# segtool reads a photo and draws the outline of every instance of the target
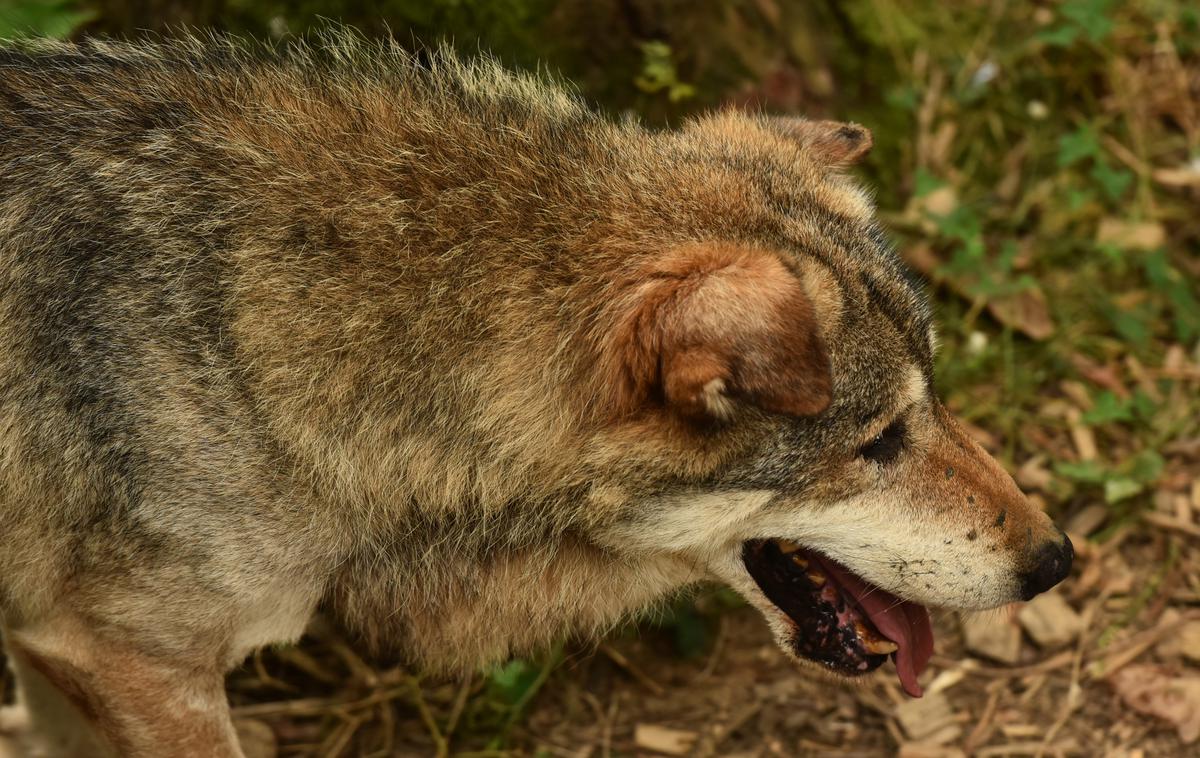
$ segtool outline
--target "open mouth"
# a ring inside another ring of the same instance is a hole
[[[795,626],[790,645],[796,655],[813,661],[836,673],[846,676],[857,676],[876,670],[889,656],[894,660],[901,685],[910,696],[920,697],[923,691],[917,680],[932,654],[933,638],[928,613],[922,605],[901,599],[873,585],[829,558],[785,540],[752,540],[743,544],[742,559],[749,573],[764,594]]]

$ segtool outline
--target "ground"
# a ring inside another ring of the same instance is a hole
[[[550,69],[577,83],[583,96],[612,114],[636,113],[653,126],[670,125],[704,108],[735,105],[859,121],[874,131],[876,147],[862,173],[904,258],[929,281],[939,326],[938,388],[947,403],[1016,477],[1023,489],[1072,533],[1079,557],[1071,578],[1046,600],[964,621],[951,613],[937,614],[938,646],[921,701],[904,698],[887,666],[859,685],[826,681],[784,662],[757,615],[723,592],[709,589],[594,646],[571,641],[539,660],[517,661],[458,683],[416,680],[409,672],[371,669],[337,635],[318,624],[301,645],[262,653],[230,678],[230,693],[247,742],[264,755],[857,755],[1200,755],[1200,219],[1200,5],[1179,0],[968,0],[954,4],[900,0],[686,2],[682,0],[397,0],[361,5],[340,1],[0,0],[0,37],[31,28],[48,34],[121,33],[188,23],[285,40],[320,16],[348,20],[374,35],[390,28],[401,41],[451,39],[468,53],[492,49],[509,65]]]
[[[477,755],[611,756],[632,755],[769,756],[795,755],[948,757],[970,755],[1183,756],[1200,749],[1200,571],[1196,527],[1180,531],[1174,515],[1160,525],[1120,525],[1099,543],[1073,532],[1081,551],[1073,576],[1054,597],[1066,603],[1040,602],[1042,625],[1016,607],[977,615],[967,624],[985,637],[966,646],[962,621],[952,612],[935,613],[938,646],[919,701],[903,695],[889,664],[861,683],[832,681],[788,663],[771,639],[758,613],[748,608],[718,609],[729,602],[721,593],[700,593],[696,617],[712,623],[713,637],[694,657],[680,655],[679,622],[633,627],[598,645],[570,645],[540,663],[510,667],[462,681],[421,683],[402,670],[371,670],[336,633],[322,627],[306,645],[259,656],[232,678],[236,716],[270,726],[281,755]],[[1067,515],[1067,523],[1087,531],[1105,528],[1088,509]],[[1179,507],[1200,510],[1189,494]],[[1027,629],[1038,630],[1044,646],[1034,642]]]

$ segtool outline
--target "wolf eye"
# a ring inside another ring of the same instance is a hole
[[[860,457],[878,463],[886,465],[894,461],[905,446],[906,423],[901,419],[892,423],[871,441],[859,450]]]

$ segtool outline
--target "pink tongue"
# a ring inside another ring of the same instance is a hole
[[[893,656],[900,681],[905,692],[914,697],[921,697],[923,691],[917,678],[926,667],[933,650],[933,636],[927,610],[920,604],[902,600],[887,592],[871,585],[845,568],[822,556],[820,562],[846,592],[853,597],[879,632],[899,647]]]

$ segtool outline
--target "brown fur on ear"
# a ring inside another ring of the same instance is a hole
[[[830,364],[813,308],[798,278],[773,254],[730,244],[704,243],[677,249],[649,266],[626,288],[627,296],[617,301],[616,326],[608,336],[602,363],[612,405],[618,416],[632,415],[656,399],[688,418],[727,418],[733,412],[735,398],[774,412],[803,416],[822,412],[831,400]]]
[[[771,126],[787,137],[797,140],[808,149],[819,164],[832,167],[843,167],[856,164],[869,153],[873,145],[873,137],[868,129],[858,124],[823,120],[816,121],[790,117],[770,119]]]

